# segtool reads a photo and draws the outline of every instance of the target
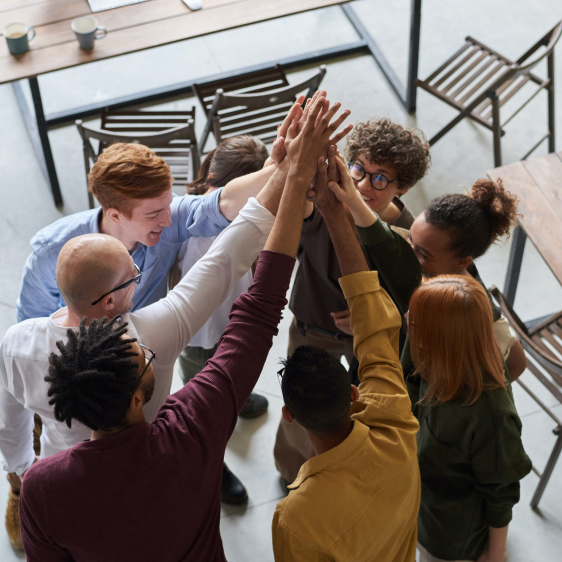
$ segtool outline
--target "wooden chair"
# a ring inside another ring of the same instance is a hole
[[[279,64],[272,68],[222,80],[193,85],[194,90],[207,114],[207,123],[199,143],[199,150],[203,153],[209,134],[213,133],[217,144],[227,138],[244,134],[250,134],[260,138],[265,143],[271,142],[276,138],[277,128],[282,122],[289,109],[296,99],[296,95],[306,90],[306,98],[311,97],[318,88],[326,72],[326,66],[321,66],[316,74],[305,81],[295,85],[290,85],[283,70]]]
[[[505,133],[504,126],[544,88],[548,93],[548,131],[522,159],[526,159],[545,139],[549,138],[549,152],[555,152],[554,79],[554,48],[562,33],[562,22],[560,22],[515,62],[510,60],[471,37],[467,37],[464,45],[425,80],[417,80],[417,85],[459,111],[458,115],[447,125],[429,140],[429,144],[433,145],[462,120],[467,117],[493,131],[495,168],[501,166],[501,138]],[[500,121],[500,108],[528,83],[537,85],[531,96],[503,122]],[[531,72],[545,57],[547,61],[547,79],[540,78]],[[528,60],[542,47],[546,48],[542,54],[533,60]]]
[[[504,315],[515,332],[525,350],[528,361],[527,368],[561,405],[562,403],[562,392],[560,388],[562,384],[562,311],[542,320],[530,327],[523,323],[514,311],[501,292],[493,285],[489,290],[498,303]],[[531,501],[532,508],[537,507],[556,464],[562,450],[562,422],[554,413],[552,407],[547,406],[544,402],[521,378],[516,381],[556,424],[553,432],[557,437],[556,441],[545,468],[542,473],[533,466],[533,470],[539,477],[539,483]]]
[[[102,111],[101,129],[84,126],[80,120],[76,121],[76,125],[83,141],[84,160],[87,175],[101,153],[110,145],[116,142],[139,143],[147,146],[166,161],[171,169],[173,177],[173,185],[183,188],[194,179],[200,168],[200,159],[194,125],[195,107],[188,110],[165,111],[161,110],[132,110]],[[93,195],[88,191],[90,209],[94,207]],[[94,150],[91,139],[99,141],[98,151]]]

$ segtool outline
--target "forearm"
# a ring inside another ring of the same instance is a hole
[[[508,526],[500,528],[489,527],[489,547],[488,551],[490,559],[494,561],[498,560],[499,561],[503,559],[506,551],[506,545],[508,530]]]
[[[277,215],[280,203],[289,170],[288,162],[283,161],[279,167],[271,166],[271,167],[276,169],[265,185],[256,196],[256,200],[273,215]]]
[[[338,203],[329,206],[320,210],[326,222],[327,227],[338,258],[339,265],[343,276],[362,271],[369,271],[365,257],[356,236],[352,226],[347,219],[345,211],[342,205]]]
[[[377,215],[372,211],[360,197],[358,197],[348,203],[348,207],[357,226],[366,228],[375,223],[378,219]]]
[[[221,212],[226,219],[230,221],[234,220],[240,211],[247,202],[250,197],[256,197],[272,176],[277,168],[274,164],[266,167],[259,171],[236,178],[227,183],[221,192],[219,206]]]
[[[275,222],[264,248],[266,250],[284,254],[292,257],[296,256],[300,239],[304,214],[306,206],[306,193],[309,183],[309,179],[301,174],[297,169],[290,169],[289,173],[286,180],[283,196],[281,200]]]

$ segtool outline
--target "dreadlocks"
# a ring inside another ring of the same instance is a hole
[[[117,316],[110,321],[106,317],[100,321],[94,320],[86,327],[86,318],[82,319],[78,333],[71,329],[67,330],[68,340],[66,344],[61,341],[55,343],[62,354],[51,353],[49,360],[49,373],[44,380],[50,384],[48,393],[50,405],[54,405],[55,418],[71,427],[71,421],[75,419],[93,430],[114,428],[124,424],[130,400],[138,385],[138,365],[132,358],[138,354],[130,351],[136,339],[122,337],[127,333],[127,322],[115,327],[117,321]]]

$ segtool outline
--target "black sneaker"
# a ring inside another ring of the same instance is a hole
[[[230,471],[225,463],[223,463],[223,470],[221,488],[221,501],[227,504],[237,505],[245,503],[248,501],[248,497],[246,489],[239,479]]]
[[[254,418],[259,416],[263,414],[267,411],[268,407],[268,400],[263,396],[255,393],[251,393],[240,413],[239,416],[243,418]]]

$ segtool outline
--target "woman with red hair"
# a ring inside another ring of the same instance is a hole
[[[412,295],[407,316],[411,355],[417,372],[409,385],[409,392],[420,427],[417,439],[422,488],[418,527],[420,562],[433,562],[439,560],[477,560],[481,562],[504,562],[506,558],[507,529],[512,516],[512,507],[519,501],[519,482],[531,469],[531,462],[524,450],[521,439],[521,421],[515,408],[509,376],[494,336],[492,312],[486,290],[471,276],[443,275],[426,280]]]

